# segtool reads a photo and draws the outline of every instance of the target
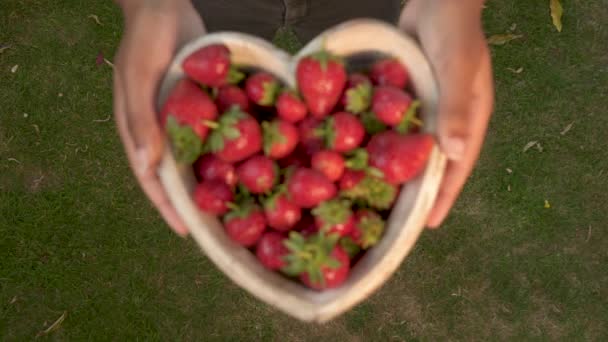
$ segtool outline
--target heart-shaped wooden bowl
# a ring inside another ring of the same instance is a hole
[[[441,181],[445,164],[445,158],[435,146],[424,172],[404,186],[388,220],[384,236],[378,244],[367,252],[351,271],[349,278],[340,288],[319,292],[307,288],[263,267],[251,252],[230,240],[217,218],[199,211],[190,197],[196,183],[191,166],[177,164],[170,149],[166,149],[159,171],[159,176],[174,206],[189,228],[192,236],[211,260],[232,280],[258,298],[292,316],[304,321],[324,322],[334,318],[368,297],[386,281],[398,267],[415,243],[424,228],[424,223],[433,203]],[[438,92],[430,66],[414,41],[392,26],[375,20],[357,19],[332,28],[321,34],[293,57],[263,40],[246,34],[226,32],[205,35],[184,46],[175,57],[161,85],[158,102],[159,108],[177,81],[185,76],[181,64],[185,58],[200,47],[215,43],[225,43],[231,51],[234,64],[266,70],[280,78],[285,84],[295,88],[295,68],[301,57],[320,50],[322,46],[334,54],[345,57],[352,64],[364,65],[380,55],[388,55],[398,58],[409,70],[415,93],[422,103],[422,115],[425,131],[433,133],[436,127],[436,107]]]

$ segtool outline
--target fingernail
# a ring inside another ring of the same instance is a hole
[[[465,143],[463,138],[457,137],[447,137],[442,140],[442,147],[441,145],[443,151],[449,159],[454,160],[459,160],[463,157],[465,150]]]
[[[136,169],[141,173],[145,173],[147,170],[149,166],[148,156],[145,149],[138,149],[136,152],[136,156],[138,165],[136,165]]]

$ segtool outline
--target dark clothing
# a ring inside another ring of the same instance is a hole
[[[397,23],[400,12],[400,0],[192,0],[194,6],[202,17],[209,32],[220,31],[236,31],[248,33],[271,40],[277,29],[283,26],[290,26],[304,44],[326,29],[350,19],[359,18],[373,18],[382,20],[393,24]]]

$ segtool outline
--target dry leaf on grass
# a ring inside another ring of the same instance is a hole
[[[90,18],[94,20],[98,25],[103,26],[103,25],[100,21],[98,16],[93,14],[91,14],[86,17],[89,18]]]
[[[506,69],[516,74],[519,74],[523,72],[524,68],[522,67],[517,68],[517,69],[509,67]]]
[[[488,38],[488,43],[492,45],[503,45],[513,40],[523,37],[523,35],[519,35],[511,33],[508,33],[504,34],[499,34],[493,35]]]
[[[511,187],[512,186],[508,185],[507,189],[510,193],[511,191]]]
[[[535,148],[536,146],[536,148],[539,152],[543,152],[543,147],[539,144],[541,143],[536,143]]]
[[[19,65],[14,65],[11,69],[11,71],[10,69],[11,73],[16,73],[19,67]]]
[[[566,134],[573,126],[574,122],[571,123],[564,128],[560,133],[561,136],[562,134],[562,136]]]
[[[7,158],[8,161],[16,162],[16,163],[20,164],[22,163],[18,160],[14,158]]]
[[[507,173],[512,174],[513,171],[511,170],[513,169],[507,168],[506,169]]]
[[[548,200],[545,200],[544,203],[544,208],[548,209],[552,207],[551,206]]]
[[[43,331],[39,332],[36,336],[37,337],[43,336],[48,334],[58,329],[62,322],[64,321],[67,314],[67,311],[64,311],[62,315],[51,325],[48,328]]]
[[[560,0],[550,0],[550,10],[553,23],[558,32],[562,32],[562,23],[561,19],[563,14],[563,8],[560,2]]]
[[[527,143],[523,149],[524,154],[526,151],[527,153],[527,151],[538,143],[537,141],[529,141],[531,142]]]
[[[514,31],[515,31],[517,27],[517,23],[513,23],[509,29],[509,31],[513,32]]]
[[[10,48],[10,46],[8,45],[4,45],[0,46],[0,53],[2,53],[6,50]]]

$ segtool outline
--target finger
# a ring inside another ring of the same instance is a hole
[[[480,66],[480,70],[476,75],[473,86],[473,91],[474,95],[471,105],[472,120],[469,123],[471,133],[468,140],[469,145],[466,154],[460,160],[448,162],[437,199],[427,221],[428,228],[437,228],[443,221],[459,195],[479,155],[485,135],[488,123],[493,107],[494,96],[490,57],[485,48]]]
[[[128,159],[139,183],[143,190],[157,209],[167,224],[179,235],[183,237],[188,234],[188,229],[176,212],[174,208],[169,201],[166,193],[162,187],[159,179],[153,169],[142,170],[136,167],[137,163],[136,156],[136,148],[134,143],[130,136],[126,115],[124,93],[120,79],[115,71],[114,80],[113,102],[114,108],[115,118],[119,134],[125,148]]]

